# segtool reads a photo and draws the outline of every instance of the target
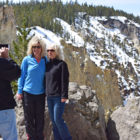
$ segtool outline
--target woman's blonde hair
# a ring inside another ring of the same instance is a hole
[[[42,49],[41,53],[41,57],[47,56],[46,55],[46,45],[43,39],[42,39],[37,36],[33,36],[29,42],[28,44],[27,55],[33,55],[32,47],[38,45],[36,44],[40,44],[40,45]]]
[[[60,46],[56,44],[51,44],[53,45],[47,46],[47,50],[51,49],[55,50],[56,54],[56,58],[60,60],[64,60],[64,57],[62,48],[60,48]],[[48,55],[48,54],[47,53],[47,55]]]

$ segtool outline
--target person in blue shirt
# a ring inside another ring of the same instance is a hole
[[[23,60],[21,66],[21,76],[18,81],[18,88],[17,99],[23,99],[23,105],[25,121],[26,130],[28,138],[28,140],[44,140],[43,130],[44,128],[44,121],[45,101],[45,87],[44,80],[46,68],[47,59],[46,54],[46,46],[44,41],[40,38],[36,36],[35,36],[29,41],[28,46],[27,55]]]

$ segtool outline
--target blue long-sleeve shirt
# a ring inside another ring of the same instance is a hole
[[[18,93],[21,94],[22,94],[23,91],[27,92],[31,94],[37,95],[39,94],[43,94],[45,91],[44,83],[45,71],[45,59],[43,58],[42,57],[39,63],[38,63],[35,58],[31,55],[27,56],[23,59],[21,66],[21,76],[18,80]],[[46,62],[47,62],[47,58],[45,57],[46,58]]]

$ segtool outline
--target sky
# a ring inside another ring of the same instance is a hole
[[[100,5],[105,6],[112,7],[117,10],[122,10],[128,13],[134,14],[136,16],[140,16],[140,0],[77,0],[79,4],[87,2],[87,4],[93,4],[91,5],[96,6]],[[14,2],[31,1],[29,0],[12,0]],[[69,0],[61,0],[64,2],[71,1]],[[5,0],[0,0],[1,1],[7,1]],[[76,0],[71,0],[74,1]],[[10,1],[12,1],[10,0],[8,0]],[[43,0],[39,0],[41,1]]]

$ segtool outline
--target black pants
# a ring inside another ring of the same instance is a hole
[[[33,95],[26,92],[24,92],[23,95],[23,103],[24,113],[25,121],[26,131],[28,136],[28,140],[44,140],[43,129],[44,131],[44,119],[45,103],[45,94],[37,95]]]

